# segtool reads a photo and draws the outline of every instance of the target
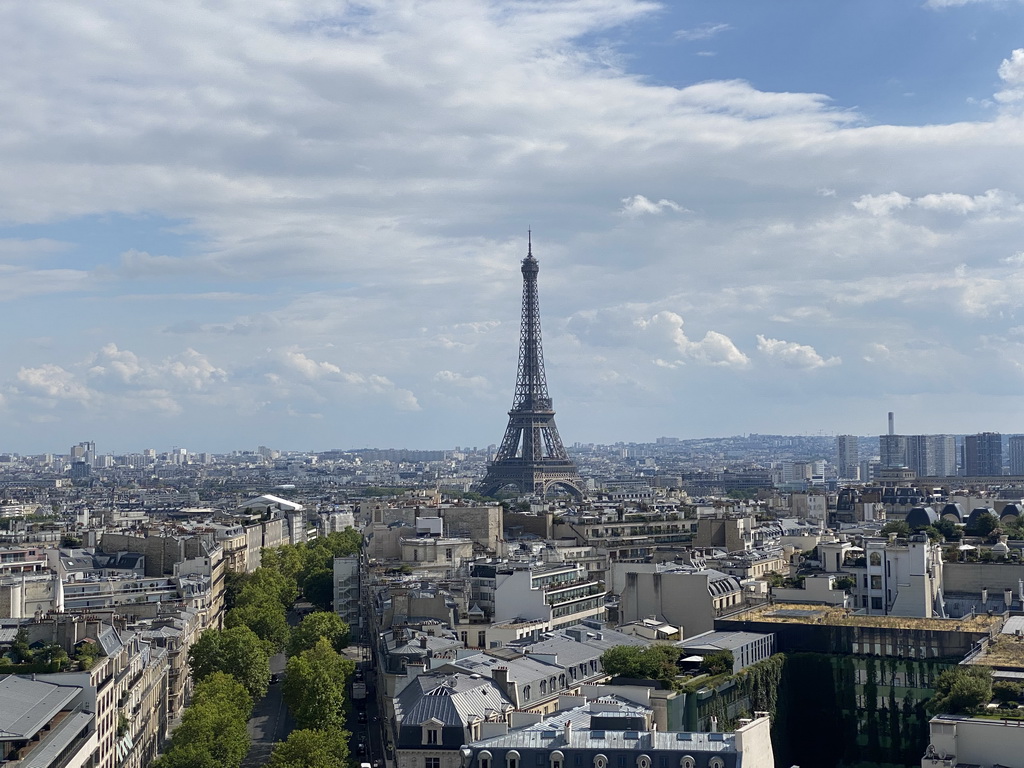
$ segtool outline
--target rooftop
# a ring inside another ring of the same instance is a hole
[[[874,616],[853,614],[847,609],[830,606],[811,604],[789,604],[782,605],[762,605],[729,617],[733,621],[760,621],[776,623],[823,624],[835,626],[856,626],[948,631],[989,632],[1002,621],[1002,616],[979,615],[957,619],[936,619],[896,616]]]
[[[970,659],[967,663],[1003,668],[1019,669],[1024,670],[1024,637],[1013,635],[1005,635],[1001,634],[992,640],[984,651]]]

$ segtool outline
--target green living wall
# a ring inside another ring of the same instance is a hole
[[[777,767],[782,768],[798,765],[820,768],[893,768],[919,765],[929,738],[928,715],[923,707],[933,694],[933,681],[952,662],[813,653],[777,654],[736,674],[703,681],[695,690],[684,690],[685,700],[684,730],[708,730],[714,717],[719,730],[734,730],[739,719],[766,710],[773,720],[772,737]]]

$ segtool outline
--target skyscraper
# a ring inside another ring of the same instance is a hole
[[[926,477],[945,477],[954,476],[956,471],[955,439],[948,435],[912,435],[906,437],[906,465],[919,476]]]
[[[523,292],[518,370],[514,399],[505,436],[478,489],[484,495],[492,495],[506,486],[514,486],[520,493],[544,496],[553,487],[560,487],[579,498],[583,496],[581,479],[574,463],[569,459],[556,428],[552,400],[548,394],[542,349],[539,301],[537,286],[538,262],[532,255],[532,240],[528,246],[528,255],[522,260]]]
[[[1024,435],[1015,435],[1008,438],[1008,452],[1009,474],[1014,475],[1024,475]]]
[[[841,435],[836,438],[837,444],[837,470],[840,478],[854,480],[859,479],[859,455],[858,440],[855,435]]]
[[[996,476],[1002,474],[1002,437],[1000,433],[985,432],[974,435],[969,435],[964,438],[964,457],[963,466],[965,475],[974,477],[985,476]]]

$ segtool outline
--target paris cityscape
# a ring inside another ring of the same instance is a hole
[[[1015,0],[864,0],[860,3],[612,0],[262,0],[178,3],[53,0],[0,6],[5,127],[0,146],[0,284],[7,328],[0,346],[0,768],[1024,768],[1024,321],[1016,317],[1024,278],[1024,4]]]

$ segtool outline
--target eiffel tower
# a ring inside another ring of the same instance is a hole
[[[486,475],[478,486],[479,493],[491,496],[506,486],[515,486],[521,494],[533,494],[543,498],[553,487],[559,487],[581,500],[583,485],[577,469],[566,453],[555,424],[552,401],[548,393],[541,342],[541,327],[537,285],[538,263],[532,253],[532,234],[528,241],[528,255],[522,260],[523,289],[521,329],[517,378],[514,399],[506,432],[493,462],[489,463]]]

